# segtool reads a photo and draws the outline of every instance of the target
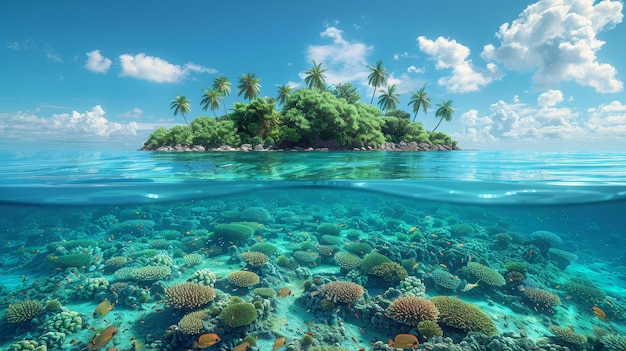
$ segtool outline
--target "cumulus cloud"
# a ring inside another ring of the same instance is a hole
[[[137,119],[142,117],[144,112],[142,109],[138,108],[134,108],[132,111],[126,112],[120,115],[120,117],[126,118]]]
[[[491,105],[489,113],[482,115],[476,110],[467,111],[460,117],[464,132],[455,136],[462,143],[476,144],[485,146],[495,142],[501,143],[522,143],[526,146],[550,143],[613,141],[622,141],[626,139],[626,106],[618,101],[592,108],[586,111],[578,111],[559,105],[564,101],[563,94],[557,90],[550,90],[539,95],[536,104],[522,103],[517,96],[511,102],[499,101]]]
[[[306,57],[308,62],[315,60],[318,64],[323,62],[323,67],[329,70],[325,73],[327,85],[342,83],[358,81],[367,83],[367,77],[369,74],[367,58],[371,54],[373,47],[357,41],[352,41],[346,40],[343,36],[343,31],[333,26],[329,26],[319,35],[323,38],[332,40],[332,43],[323,45],[309,45],[306,51]]]
[[[420,50],[431,57],[436,62],[434,67],[438,70],[451,69],[453,74],[447,77],[443,77],[438,80],[438,84],[445,87],[448,91],[453,92],[462,93],[476,91],[496,80],[501,78],[501,73],[495,64],[491,63],[487,64],[485,68],[480,70],[475,67],[469,57],[470,53],[470,49],[454,40],[447,39],[440,36],[434,41],[420,35],[417,39]]]
[[[73,111],[69,113],[52,114],[51,116],[40,116],[36,114],[27,112],[19,112],[11,114],[0,114],[0,132],[3,136],[3,143],[27,143],[34,147],[45,147],[46,144],[81,143],[116,143],[121,141],[134,140],[138,137],[138,132],[146,132],[144,128],[134,121],[129,123],[120,123],[111,121],[106,118],[104,109],[98,105],[89,110],[84,112]],[[141,142],[135,141],[139,146]]]
[[[548,88],[564,81],[574,81],[579,85],[591,87],[601,93],[612,93],[622,91],[624,85],[617,77],[617,70],[610,64],[598,62],[596,54],[605,43],[596,37],[599,32],[611,29],[623,20],[622,9],[623,5],[620,1],[610,0],[595,2],[591,0],[541,0],[528,6],[513,22],[502,24],[495,36],[500,40],[499,46],[489,45],[485,46],[481,55],[486,59],[501,63],[509,70],[534,70],[533,82],[539,87]]]
[[[215,69],[205,67],[192,63],[187,63],[182,66],[170,63],[158,57],[149,56],[144,53],[140,53],[136,55],[124,54],[119,56],[122,68],[120,75],[146,80],[158,83],[175,83],[180,81],[187,77],[191,72],[202,73],[217,73]]]
[[[98,73],[106,73],[110,67],[112,63],[112,61],[106,57],[102,56],[99,50],[94,50],[87,53],[87,61],[84,67],[90,71]]]

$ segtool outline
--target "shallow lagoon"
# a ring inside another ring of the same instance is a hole
[[[254,337],[260,350],[269,350],[277,337],[286,337],[287,348],[295,350],[335,344],[349,350],[386,348],[387,341],[402,332],[416,335],[422,348],[453,347],[449,342],[525,349],[569,347],[610,349],[623,340],[626,279],[625,233],[626,157],[616,153],[511,153],[461,151],[457,152],[401,153],[363,152],[335,153],[205,153],[89,152],[3,153],[3,179],[0,184],[2,244],[0,262],[3,320],[2,345],[10,346],[21,340],[34,340],[50,349],[83,349],[105,327],[115,325],[119,333],[105,347],[116,345],[118,349],[188,349],[204,333],[218,333],[222,340],[211,348],[231,349],[248,336]],[[404,299],[432,309],[433,296],[458,297],[471,312],[462,318],[446,309],[439,297],[437,318],[413,311],[396,312]],[[172,296],[176,286],[188,282],[212,287],[216,296],[209,302],[186,306]],[[235,326],[220,313],[235,302],[253,305],[257,316],[246,325]],[[362,295],[339,298],[333,281],[349,281],[364,287]],[[428,337],[415,326],[420,318],[437,320],[445,338]],[[245,288],[232,272],[255,272],[259,283]],[[206,310],[197,329],[189,327],[190,312]],[[94,316],[97,305],[106,299],[114,303],[113,310]],[[17,306],[29,307],[24,321],[16,321]],[[495,336],[481,337],[470,332],[480,329]],[[49,307],[49,300],[59,300],[62,308]],[[266,258],[246,252],[266,252]]]

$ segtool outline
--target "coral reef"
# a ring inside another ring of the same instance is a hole
[[[201,333],[204,328],[203,323],[209,316],[208,311],[201,310],[199,311],[192,312],[183,316],[177,325],[179,330],[183,333],[189,335],[197,335]]]
[[[233,328],[243,326],[249,325],[256,320],[258,316],[257,311],[254,305],[250,303],[244,302],[238,303],[232,303],[225,307],[220,313],[218,317],[219,320],[222,325],[226,325]]]
[[[459,299],[445,296],[434,296],[431,300],[437,308],[439,312],[439,321],[443,324],[469,332],[474,331],[478,331],[488,335],[496,335],[497,329],[490,317],[474,305],[465,302]]]
[[[329,300],[335,303],[350,303],[355,301],[362,297],[364,293],[363,287],[355,283],[346,281],[332,281],[332,282],[325,284],[321,286],[322,291],[325,293],[325,297]]]
[[[24,300],[13,304],[7,308],[4,315],[4,319],[11,323],[20,323],[30,321],[42,311],[43,307],[40,301],[34,300]]]
[[[492,286],[502,286],[506,284],[506,280],[504,278],[500,273],[489,267],[480,263],[476,262],[469,262],[467,266],[470,273],[477,277],[480,281]]]
[[[228,278],[229,282],[238,287],[248,287],[256,285],[260,282],[260,278],[256,273],[248,271],[235,271],[228,274]]]
[[[395,321],[410,326],[417,326],[422,321],[429,320],[435,322],[438,320],[439,312],[435,305],[430,300],[413,296],[403,296],[393,301],[385,311],[386,316]]]
[[[216,291],[211,287],[202,284],[186,282],[172,286],[166,289],[166,300],[167,304],[175,308],[182,309],[192,309],[204,306],[214,300],[216,296]]]

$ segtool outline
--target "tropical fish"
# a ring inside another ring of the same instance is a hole
[[[233,348],[232,351],[249,351],[249,350],[251,347],[250,343],[246,341],[243,342]]]
[[[197,341],[194,342],[194,348],[199,348],[201,349],[209,347],[215,344],[220,341],[221,341],[220,337],[217,334],[213,333],[208,333],[200,336]]]
[[[477,283],[468,283],[463,287],[461,291],[463,292],[467,292],[467,291],[471,290],[476,287],[479,286],[479,281],[475,282]]]
[[[596,317],[603,321],[608,322],[610,322],[605,313],[602,309],[596,306],[595,306],[591,308]]]
[[[409,348],[417,349],[418,344],[419,344],[418,340],[416,336],[412,334],[398,334],[394,339],[394,340],[389,339],[389,343],[388,341],[389,346],[392,346],[396,348]]]
[[[98,304],[93,314],[93,318],[101,317],[105,316],[109,311],[113,309],[113,305],[108,299],[104,299],[100,304]]]
[[[275,351],[281,349],[286,343],[286,338],[284,337],[277,337],[274,342],[273,346],[272,351]]]
[[[118,331],[115,326],[109,326],[102,331],[93,338],[87,345],[87,349],[91,351],[93,350],[97,350],[105,346],[113,337],[117,335]]]
[[[280,297],[292,296],[293,294],[290,288],[286,287],[283,287],[279,289],[277,293],[277,296]]]
[[[414,226],[410,228],[409,231],[409,232],[413,232],[417,230],[417,227]]]

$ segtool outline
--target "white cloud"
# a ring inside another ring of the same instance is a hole
[[[412,73],[416,73],[420,74],[425,72],[425,69],[423,68],[418,68],[412,65],[407,68],[407,72]]]
[[[322,68],[329,69],[325,74],[327,84],[332,85],[334,84],[358,81],[367,83],[367,77],[369,74],[367,58],[371,54],[373,47],[357,41],[349,41],[343,38],[343,32],[335,27],[329,26],[319,35],[323,38],[332,40],[332,44],[320,45],[310,45],[307,49],[306,54],[306,58],[308,62],[316,61],[316,63],[323,63]]]
[[[54,114],[50,116],[41,116],[27,112],[19,112],[11,114],[0,114],[0,132],[3,136],[2,143],[7,145],[26,144],[31,147],[45,148],[54,144],[79,144],[108,143],[112,145],[132,141],[138,149],[141,145],[142,140],[138,140],[138,131],[142,133],[141,137],[146,137],[147,132],[145,127],[135,122],[121,123],[110,121],[105,116],[105,111],[99,105],[86,112],[77,112]]]
[[[35,42],[31,39],[30,38],[22,42],[17,41],[15,42],[11,42],[7,44],[7,48],[17,51],[25,51],[33,49],[37,49]]]
[[[550,90],[546,92],[539,95],[537,102],[538,106],[554,106],[559,103],[563,101],[563,95],[561,91],[559,90]]]
[[[476,91],[496,80],[502,78],[497,66],[492,63],[487,64],[484,70],[478,70],[468,58],[470,54],[470,49],[454,40],[447,39],[440,36],[434,41],[422,36],[417,38],[420,50],[428,55],[436,61],[435,67],[437,70],[452,69],[452,75],[447,77],[443,77],[438,80],[438,84],[445,87],[448,91],[462,93]]]
[[[606,141],[618,141],[623,142],[626,138],[626,106],[617,101],[581,112],[564,107],[558,105],[564,101],[561,91],[555,90],[550,90],[538,96],[536,105],[522,103],[516,96],[510,104],[501,100],[491,105],[489,114],[481,116],[477,110],[466,111],[461,117],[461,122],[463,126],[463,133],[455,135],[461,144],[474,144],[481,145],[509,143],[517,143],[526,146],[554,143],[576,142],[580,143]]]
[[[597,2],[590,0],[542,0],[530,5],[511,23],[504,23],[496,34],[500,42],[499,48],[493,45],[485,46],[481,55],[487,59],[502,63],[509,70],[536,70],[532,81],[541,88],[548,88],[564,81],[574,81],[579,85],[591,87],[601,93],[613,93],[623,90],[623,84],[617,77],[617,71],[611,64],[597,62],[596,52],[605,44],[596,38],[598,32],[611,29],[623,20],[622,9],[623,5],[620,1],[608,0]]]
[[[296,89],[300,87],[301,85],[301,83],[296,82],[292,81],[288,81],[285,85],[292,89]]]
[[[119,115],[121,117],[126,118],[137,119],[142,117],[144,111],[139,108],[134,108],[133,110]]]
[[[86,54],[88,58],[86,64],[83,66],[87,69],[93,72],[100,73],[106,73],[112,64],[111,60],[101,55],[99,50],[94,50]]]
[[[187,77],[191,72],[202,73],[217,73],[215,69],[205,67],[192,63],[187,63],[182,66],[178,65],[172,64],[158,57],[148,56],[142,52],[136,55],[123,54],[119,56],[121,62],[122,68],[121,76],[126,76],[150,81],[158,83],[176,83]]]
[[[55,52],[51,46],[47,44],[46,45],[44,49],[44,52],[47,58],[53,61],[54,62],[59,63],[63,61],[61,55]]]

